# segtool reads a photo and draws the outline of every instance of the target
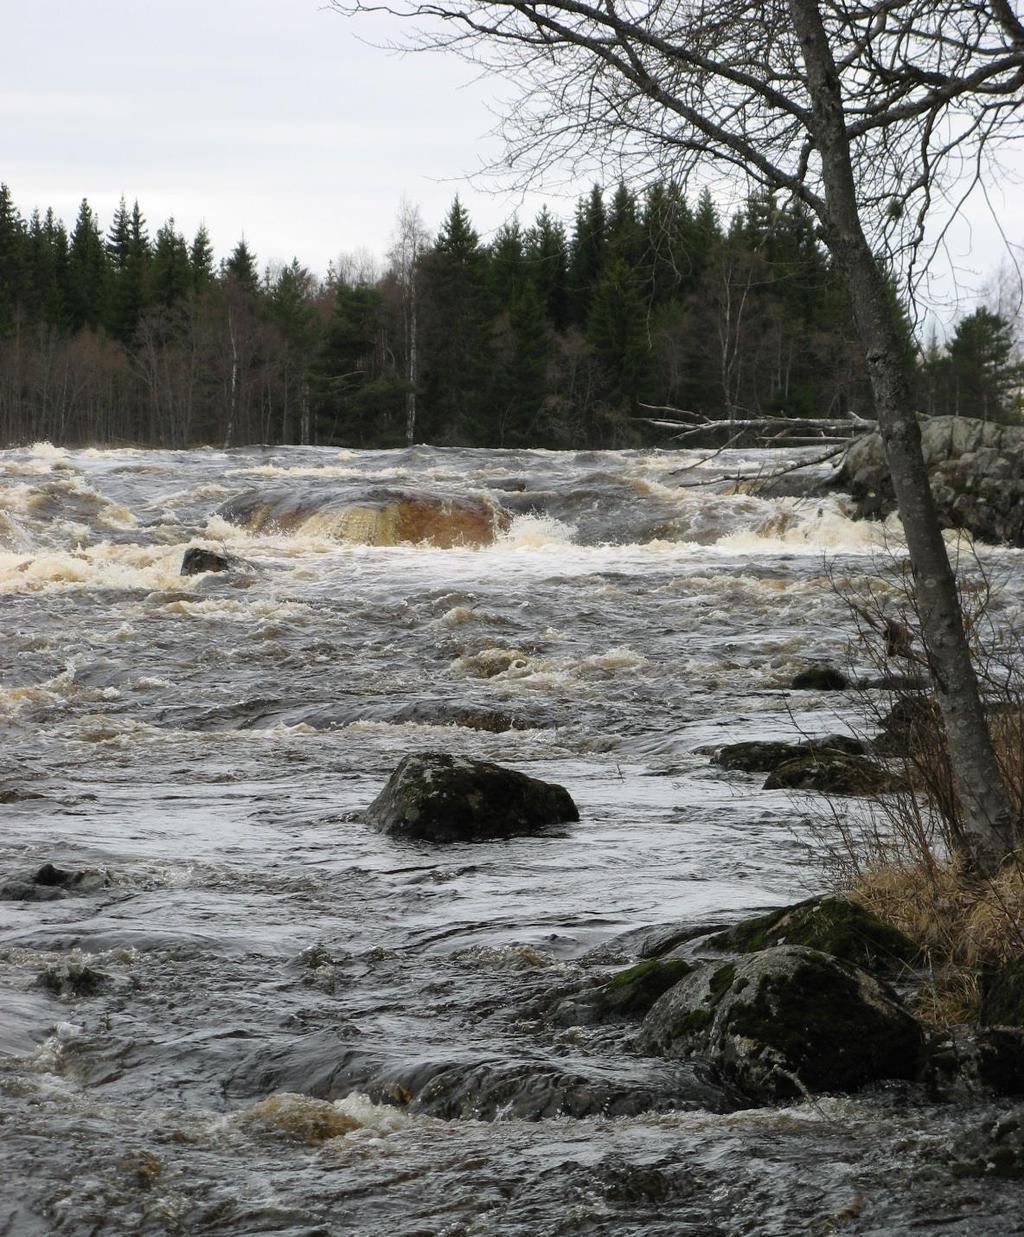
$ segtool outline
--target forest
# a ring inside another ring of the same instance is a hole
[[[667,434],[644,421],[645,406],[683,408],[723,421],[783,413],[789,417],[872,416],[871,398],[844,287],[805,212],[767,195],[754,196],[727,218],[706,191],[692,202],[672,182],[656,182],[642,192],[596,186],[579,200],[568,225],[544,209],[528,227],[513,217],[484,244],[458,197],[433,237],[413,207],[400,210],[393,247],[382,264],[346,261],[319,277],[296,260],[262,269],[243,237],[219,263],[204,226],[189,240],[170,218],[152,233],[138,203],[121,203],[106,229],[85,199],[70,230],[50,209],[21,213],[7,185],[0,186],[0,443],[10,445],[44,439],[61,444],[134,444],[171,447],[304,443],[387,448],[408,442],[487,447],[608,448],[667,443]],[[947,343],[918,344],[907,321],[907,347],[915,353],[921,412],[1019,421],[1022,373],[1013,318],[983,306],[961,317]]]

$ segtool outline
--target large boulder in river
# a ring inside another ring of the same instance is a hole
[[[899,780],[881,765],[864,757],[831,750],[816,750],[775,766],[763,785],[765,790],[782,789],[808,791],[847,796],[867,796],[892,792],[900,786]]]
[[[579,820],[578,809],[565,788],[492,763],[434,752],[410,755],[402,760],[379,795],[366,811],[365,820],[395,837],[438,842],[469,841],[536,833],[549,825]]]
[[[770,772],[783,763],[823,751],[832,751],[840,754],[861,755],[865,750],[865,742],[851,736],[841,735],[832,735],[817,739],[808,740],[798,743],[776,740],[751,740],[723,746],[713,755],[713,762],[724,769],[748,772]]]
[[[252,570],[252,565],[240,557],[224,552],[218,552],[202,547],[188,547],[184,553],[180,573],[183,577],[208,573],[237,572],[248,572]]]
[[[924,1046],[920,1026],[878,979],[814,949],[779,945],[733,962],[705,965],[674,986],[656,1002],[642,1024],[638,1044],[643,1051],[670,1057],[700,1056],[710,1061],[725,1077],[756,1102],[777,1102],[800,1097],[805,1092],[851,1092],[877,1080],[915,1076]]]
[[[943,417],[930,419],[922,425],[922,444],[939,518],[944,527],[965,529],[982,541],[1024,546],[1024,427],[1006,426],[974,419]],[[851,445],[834,486],[849,491],[858,502],[858,513],[864,516],[886,515],[895,509],[895,501],[879,435],[871,434]]]
[[[708,938],[706,945],[736,953],[749,953],[780,945],[798,945],[818,950],[875,973],[902,972],[919,961],[919,949],[906,935],[884,923],[864,907],[846,898],[825,895],[743,920],[732,927]]]

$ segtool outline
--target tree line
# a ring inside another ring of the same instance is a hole
[[[641,404],[693,409],[716,419],[872,415],[870,390],[845,287],[804,208],[758,193],[726,220],[706,191],[691,203],[676,184],[658,181],[642,193],[596,186],[579,200],[569,225],[544,210],[526,227],[513,217],[484,244],[457,197],[436,236],[428,235],[415,209],[403,208],[384,270],[333,269],[319,279],[297,260],[262,271],[244,239],[218,264],[205,226],[188,240],[170,218],[151,234],[140,205],[121,202],[106,231],[85,199],[70,231],[51,209],[22,217],[7,186],[0,186],[0,439],[6,444],[44,439],[60,443],[133,443],[169,447],[319,442],[360,447],[388,447],[411,441],[490,447],[606,448],[662,441],[637,415]],[[1021,370],[1016,358],[1015,324],[994,309],[982,308],[961,319],[946,347],[932,343],[915,355],[921,410],[1006,421],[1019,418]]]

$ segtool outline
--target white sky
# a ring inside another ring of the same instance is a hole
[[[107,225],[120,196],[139,199],[153,232],[170,214],[189,238],[204,219],[219,257],[227,253],[243,233],[261,264],[297,257],[321,274],[337,253],[366,248],[380,256],[387,249],[401,197],[417,202],[432,233],[457,191],[484,237],[516,210],[529,223],[544,200],[558,217],[569,218],[574,196],[590,187],[584,183],[524,199],[466,184],[464,178],[501,153],[490,132],[495,83],[475,81],[471,66],[437,55],[396,56],[360,41],[401,35],[401,28],[348,20],[310,0],[12,0],[5,7],[0,55],[0,173],[22,211],[50,205],[70,222],[85,195]],[[980,204],[951,238],[951,262],[959,270],[960,310],[1006,256],[998,230]],[[1011,242],[1024,242],[1024,199],[1019,184],[991,184],[990,197]],[[954,284],[945,265],[937,288],[940,297],[952,297]]]

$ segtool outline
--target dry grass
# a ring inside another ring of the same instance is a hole
[[[980,880],[964,864],[964,824],[938,709],[925,694],[909,690],[891,692],[888,705],[903,710],[904,724],[896,728],[897,747],[890,748],[889,760],[902,774],[903,790],[873,799],[868,816],[857,819],[833,803],[833,821],[822,823],[819,834],[826,866],[838,884],[880,919],[905,933],[920,947],[929,979],[918,992],[918,1013],[940,1027],[976,1019],[979,1010],[981,972],[1024,955],[1024,847],[1008,859],[998,876]],[[993,589],[980,564],[972,559],[960,584],[961,603],[978,677],[987,701],[993,743],[1013,808],[1024,827],[1024,644],[1018,635],[997,630],[991,621]],[[850,606],[858,634],[851,659],[871,662],[880,676],[904,669],[927,681],[929,673],[912,582],[901,561],[883,579],[836,588]],[[894,621],[908,634],[897,667],[885,632]],[[867,722],[885,733],[886,707],[878,706]]]
[[[957,864],[902,867],[887,865],[863,870],[852,881],[849,895],[883,921],[905,933],[920,947],[929,979],[918,992],[917,1013],[940,1027],[976,1019],[980,1000],[980,972],[1024,955],[1024,855],[1007,865],[995,879],[982,881],[968,877]]]

